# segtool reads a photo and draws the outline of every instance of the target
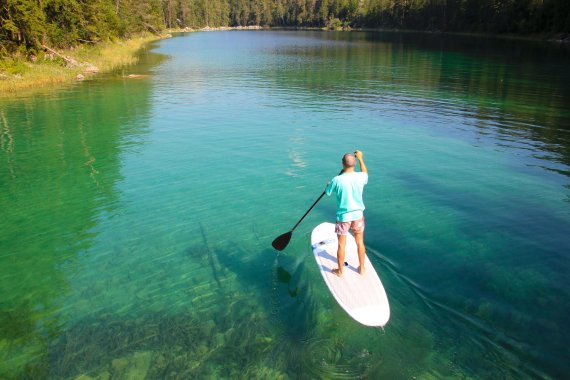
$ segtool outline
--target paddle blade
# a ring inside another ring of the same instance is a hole
[[[276,250],[281,251],[286,248],[290,241],[292,236],[293,231],[289,231],[289,232],[283,234],[276,238],[272,243],[272,245]]]

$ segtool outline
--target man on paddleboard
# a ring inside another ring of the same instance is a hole
[[[363,153],[356,149],[355,154],[347,153],[342,157],[343,172],[331,180],[327,186],[326,191],[327,195],[335,194],[337,203],[336,223],[335,232],[338,237],[338,250],[337,254],[338,268],[332,271],[340,277],[343,273],[346,241],[346,237],[351,229],[352,230],[358,249],[359,263],[359,272],[362,276],[365,272],[364,264],[365,256],[365,249],[363,237],[365,224],[363,212],[365,208],[362,196],[364,187],[368,181],[368,173],[367,168],[363,160]],[[358,160],[360,168],[360,172],[355,172],[356,161]]]

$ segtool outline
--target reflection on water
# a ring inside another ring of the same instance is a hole
[[[402,34],[365,32],[346,35],[330,33],[318,35],[333,46],[293,44],[269,51],[279,56],[267,73],[268,80],[275,81],[277,89],[298,95],[298,91],[309,91],[295,106],[318,109],[322,105],[334,102],[337,111],[360,109],[369,111],[373,115],[391,114],[414,119],[425,127],[442,130],[446,133],[470,134],[480,142],[505,142],[503,146],[529,151],[535,156],[548,160],[550,169],[561,168],[557,163],[570,165],[570,82],[566,65],[570,58],[570,48],[534,42],[408,33]]]
[[[567,290],[570,218],[568,177],[570,162],[570,76],[565,70],[569,52],[562,46],[526,42],[407,33],[260,32],[194,33],[159,42],[155,50],[171,57],[167,62],[150,53],[132,72],[151,75],[142,81],[128,81],[111,74],[59,93],[56,97],[38,96],[3,102],[0,111],[0,378],[100,378],[356,378],[561,377],[569,370],[563,354],[569,336],[564,326],[570,302]],[[290,228],[338,171],[341,154],[359,148],[365,152],[372,179],[367,187],[367,251],[388,292],[393,317],[385,330],[364,328],[352,321],[328,294],[309,250],[311,227],[334,217],[334,201],[325,198],[298,228],[288,249],[278,254],[269,248],[274,237]]]
[[[0,317],[2,329],[0,336],[1,354],[0,374],[18,376],[20,369],[38,379],[49,372],[49,347],[51,340],[64,332],[66,322],[57,311],[63,306],[63,300],[69,292],[70,284],[66,268],[73,267],[82,253],[88,251],[98,236],[92,231],[103,213],[112,212],[118,196],[115,185],[120,179],[120,155],[131,137],[136,138],[148,113],[148,97],[149,85],[142,83],[126,87],[121,83],[114,83],[107,86],[113,90],[105,93],[99,85],[83,86],[70,93],[62,93],[59,99],[37,97],[6,103],[0,112],[2,128],[2,157],[0,205],[2,209],[1,228],[2,232],[0,261],[1,265],[0,286],[2,290]]]

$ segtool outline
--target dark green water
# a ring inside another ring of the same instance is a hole
[[[94,378],[387,378],[564,378],[569,373],[570,247],[570,49],[543,43],[415,34],[341,33],[268,31],[199,33],[178,36],[154,45],[138,65],[124,72],[150,74],[146,79],[124,80],[118,72],[54,93],[1,101],[0,109],[0,378],[74,378],[82,374]],[[316,268],[309,245],[310,230],[318,223],[335,219],[335,201],[325,198],[296,231],[288,249],[279,255],[270,248],[272,239],[289,229],[338,171],[342,153],[362,149],[371,174],[366,190],[367,252],[385,285],[393,313],[385,330],[362,327],[350,319],[331,298]]]

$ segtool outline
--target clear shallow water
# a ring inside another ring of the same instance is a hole
[[[185,34],[156,44],[139,65],[124,72],[149,74],[149,78],[126,81],[117,73],[55,93],[4,101],[0,105],[0,378],[74,378],[82,373],[96,378],[188,378],[192,377],[297,378],[480,378],[563,377],[568,371],[569,260],[570,244],[570,94],[569,51],[559,46],[527,42],[411,34],[343,33],[265,31]],[[334,200],[325,198],[299,227],[286,251],[277,255],[269,243],[292,226],[338,170],[342,153],[362,149],[372,176],[366,189],[367,251],[383,281],[391,303],[392,317],[385,330],[365,328],[349,319],[329,295],[315,267],[309,244],[309,233],[316,224],[334,218]]]

